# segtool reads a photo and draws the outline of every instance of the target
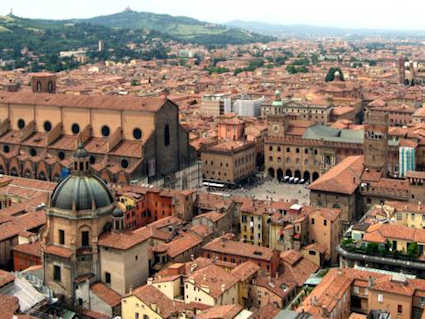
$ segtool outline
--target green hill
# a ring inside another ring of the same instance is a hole
[[[163,14],[157,14],[146,12],[138,12],[130,10],[126,10],[122,12],[110,15],[96,17],[88,19],[78,19],[73,21],[83,22],[115,28],[128,29],[144,29],[153,30],[167,34],[181,40],[203,44],[239,44],[255,42],[267,42],[273,40],[273,37],[266,36],[232,27],[204,22],[188,17],[174,16]]]
[[[192,18],[178,17],[126,10],[120,13],[88,19],[54,20],[32,19],[23,18],[12,15],[0,16],[0,62],[6,61],[5,69],[18,68],[24,68],[34,71],[41,69],[56,71],[73,68],[79,65],[71,58],[58,58],[59,52],[75,50],[82,48],[86,50],[90,62],[109,59],[119,61],[127,59],[138,58],[148,60],[154,58],[168,58],[167,50],[162,43],[169,41],[186,42],[211,46],[271,41],[273,38],[235,28],[201,22]],[[106,50],[97,53],[98,40],[104,40]],[[127,48],[129,43],[136,44],[136,49]],[[34,53],[35,57],[24,53],[29,50]]]

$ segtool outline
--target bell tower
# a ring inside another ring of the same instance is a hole
[[[365,115],[365,119],[366,123],[364,131],[364,136],[363,149],[364,155],[364,164],[366,168],[380,171],[384,174],[386,174],[388,159],[387,161],[388,153],[388,126],[389,128],[388,114],[383,112],[379,112],[368,110]]]
[[[31,82],[32,88],[33,93],[48,93],[52,94],[56,93],[56,75],[52,73],[34,73],[32,76]]]

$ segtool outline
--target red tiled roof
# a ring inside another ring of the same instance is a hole
[[[360,182],[361,175],[363,171],[363,164],[364,160],[363,156],[349,156],[341,162],[332,168],[309,186],[309,189],[315,191],[321,191],[338,193],[351,195],[357,188]]]
[[[36,241],[36,242],[25,244],[18,245],[13,248],[14,251],[37,257],[41,257],[41,252],[40,241]]]
[[[90,287],[91,291],[97,296],[110,306],[114,307],[119,305],[121,301],[121,296],[116,292],[112,289],[108,287],[104,284],[100,282],[94,284]]]
[[[236,317],[243,309],[244,308],[240,305],[236,304],[233,304],[229,305],[220,305],[214,306],[202,312],[198,315],[197,316],[198,319],[232,319]]]
[[[128,249],[145,241],[152,236],[152,230],[148,227],[143,227],[133,231],[117,232],[111,232],[107,233],[100,237],[99,241],[99,245],[101,246],[118,249],[120,250],[124,250]]]
[[[2,287],[14,281],[15,280],[15,276],[11,273],[3,270],[0,270],[0,287]]]
[[[96,96],[63,94],[56,94],[16,92],[0,92],[0,103],[31,105],[53,106],[60,107],[87,108],[92,108],[114,110],[126,110],[139,111],[156,112],[168,101],[161,97],[145,97],[100,95]]]
[[[264,247],[249,244],[237,241],[229,240],[223,237],[219,237],[221,238],[217,238],[203,246],[203,250],[207,251],[211,251],[219,253],[233,255],[238,256],[242,256],[254,259],[264,260],[268,261],[272,259],[273,253],[271,249]]]
[[[46,253],[58,256],[65,258],[70,258],[72,255],[73,254],[71,250],[67,248],[54,245],[50,245],[46,247],[45,251]]]

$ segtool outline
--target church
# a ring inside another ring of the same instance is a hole
[[[196,160],[196,153],[189,144],[188,134],[180,124],[178,105],[164,97],[108,96],[100,95],[96,96],[63,94],[56,94],[56,75],[42,73],[33,75],[32,82],[32,92],[19,91],[15,92],[0,92],[0,174],[52,181],[58,181],[63,171],[68,169],[72,161],[72,153],[79,144],[83,144],[89,155],[90,165],[106,183],[127,184],[131,181],[141,181],[146,184],[158,179],[174,179],[175,173],[193,164]]]
[[[114,195],[101,178],[97,176],[91,166],[89,154],[81,144],[72,156],[72,173],[57,184],[50,197],[48,206],[46,211],[47,223],[41,234],[42,259],[44,271],[44,283],[53,290],[55,296],[61,297],[68,305],[77,309],[93,309],[95,294],[93,290],[101,286],[103,291],[119,296],[127,293],[133,288],[146,282],[149,272],[148,235],[144,230],[129,232],[124,231],[124,217],[123,213],[116,204]],[[119,308],[109,314],[119,313]]]

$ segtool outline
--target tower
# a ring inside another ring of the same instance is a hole
[[[400,57],[398,61],[399,73],[399,80],[400,84],[405,84],[405,59],[404,57]]]
[[[42,244],[44,275],[44,283],[53,290],[56,295],[62,295],[69,304],[75,306],[79,300],[82,305],[82,299],[78,300],[78,287],[100,279],[98,239],[101,234],[108,231],[112,228],[112,213],[115,207],[112,194],[104,182],[98,177],[93,174],[89,164],[89,155],[81,144],[73,155],[72,173],[60,182],[53,191],[49,201],[49,205],[46,214],[47,224],[42,234]]]
[[[365,115],[365,119],[366,123],[364,133],[364,140],[363,145],[364,151],[364,163],[366,168],[380,171],[384,174],[386,174],[388,159],[387,161],[388,153],[388,114],[384,112],[379,112],[368,110]]]
[[[270,137],[274,138],[279,137],[283,138],[285,136],[288,126],[288,121],[289,119],[287,114],[281,114],[279,115],[270,115],[267,117],[268,131],[268,135],[269,139]]]
[[[33,93],[52,93],[50,94],[56,93],[56,75],[51,73],[37,73],[33,74],[31,82],[32,88]]]

